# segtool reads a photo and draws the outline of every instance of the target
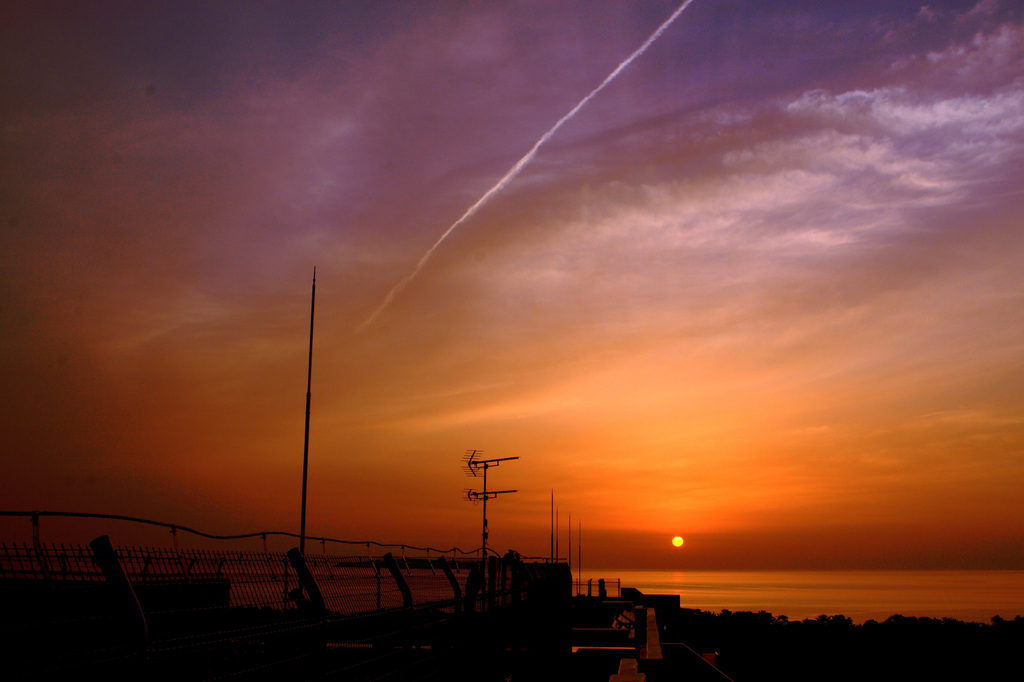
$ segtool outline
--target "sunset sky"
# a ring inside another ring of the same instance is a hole
[[[465,500],[464,450],[520,459],[490,471],[489,488],[518,489],[488,507],[494,549],[548,556],[552,489],[559,509],[561,554],[582,523],[584,565],[663,568],[934,567],[1024,568],[1024,9],[1015,0],[968,2],[695,0],[633,61],[544,143],[521,171],[443,239],[414,278],[399,286],[450,227],[681,6],[677,1],[524,2],[21,2],[0,8],[0,412],[0,509],[107,512],[162,520],[221,534],[298,529],[312,273],[317,272],[307,530],[311,535],[473,549],[480,544],[480,508]],[[104,531],[116,542],[167,542],[166,533],[44,520],[43,541],[85,542]],[[27,538],[28,521],[4,519],[4,539]]]

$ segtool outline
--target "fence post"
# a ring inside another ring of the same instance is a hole
[[[486,602],[484,601],[485,595],[480,594],[484,584],[482,572],[482,562],[474,561],[471,566],[466,582],[464,602],[466,610],[472,612],[476,611],[476,603],[479,595],[482,605]]]
[[[327,608],[323,597],[314,577],[309,569],[304,557],[298,548],[292,548],[287,553],[288,560],[296,572],[300,585],[305,592],[313,609],[318,615],[322,615],[326,614]]]
[[[382,576],[380,567],[375,560],[371,560],[371,563],[375,571],[376,589],[376,610],[380,611],[382,607],[381,604],[381,598]]]
[[[451,586],[455,602],[455,609],[456,613],[462,612],[462,593],[458,582],[451,567],[446,558],[442,555],[437,561],[448,580]]]
[[[413,600],[410,589],[393,554],[389,552],[384,555],[384,561],[403,597],[403,606],[408,607],[413,607]]]
[[[39,513],[37,512],[32,513],[30,518],[32,527],[32,535],[33,545],[38,553],[40,550],[40,541],[39,518]]]
[[[499,606],[504,607],[508,605],[508,557],[507,555],[501,559],[499,598]]]
[[[487,591],[486,607],[489,612],[496,607],[497,557],[490,555],[487,559]]]
[[[101,571],[107,584],[112,588],[113,597],[124,615],[124,619],[128,625],[127,633],[132,646],[139,649],[145,649],[147,643],[148,633],[145,616],[135,593],[121,564],[117,553],[106,534],[93,539],[89,544],[93,552],[93,559]]]

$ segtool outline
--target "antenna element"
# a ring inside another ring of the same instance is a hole
[[[480,476],[479,472],[482,470],[483,484],[483,491],[481,492],[470,489],[466,491],[467,499],[474,501],[483,501],[482,545],[480,551],[481,561],[485,556],[488,536],[487,505],[487,500],[495,498],[499,495],[518,492],[517,490],[509,490],[487,491],[487,469],[497,466],[504,461],[518,460],[520,457],[509,457],[484,460],[477,457],[483,454],[482,450],[473,449],[466,451],[463,461],[463,469],[467,475],[474,478]]]

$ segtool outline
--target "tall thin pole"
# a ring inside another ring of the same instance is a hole
[[[306,532],[306,511],[307,489],[308,459],[310,412],[311,400],[311,381],[313,338],[313,330],[315,303],[316,268],[314,266],[312,288],[310,324],[309,352],[308,363],[305,426],[302,480],[301,509],[300,536],[299,552],[304,555],[304,547]]]
[[[554,540],[555,536],[554,521],[554,507],[553,488],[551,494],[551,545],[550,554],[551,560],[553,563],[555,559]]]
[[[577,569],[579,577],[579,591],[582,587],[582,552],[581,548],[582,542],[582,531],[581,529],[582,525],[580,520],[579,524],[578,537],[577,549],[578,547],[578,556]]]
[[[488,535],[488,526],[486,508],[487,510],[487,478],[488,462],[483,464],[483,515],[482,534],[481,559],[486,567],[486,551]]]

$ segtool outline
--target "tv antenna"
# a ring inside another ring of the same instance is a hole
[[[483,500],[483,506],[482,543],[480,553],[481,560],[485,557],[488,535],[487,506],[487,500],[495,498],[500,495],[519,492],[515,490],[509,490],[487,491],[487,472],[489,468],[498,466],[501,462],[520,459],[517,457],[508,457],[485,460],[477,458],[483,454],[482,450],[471,449],[466,451],[463,461],[463,469],[468,477],[479,477],[482,470],[483,484],[483,492],[470,489],[466,489],[467,499],[475,502]]]

